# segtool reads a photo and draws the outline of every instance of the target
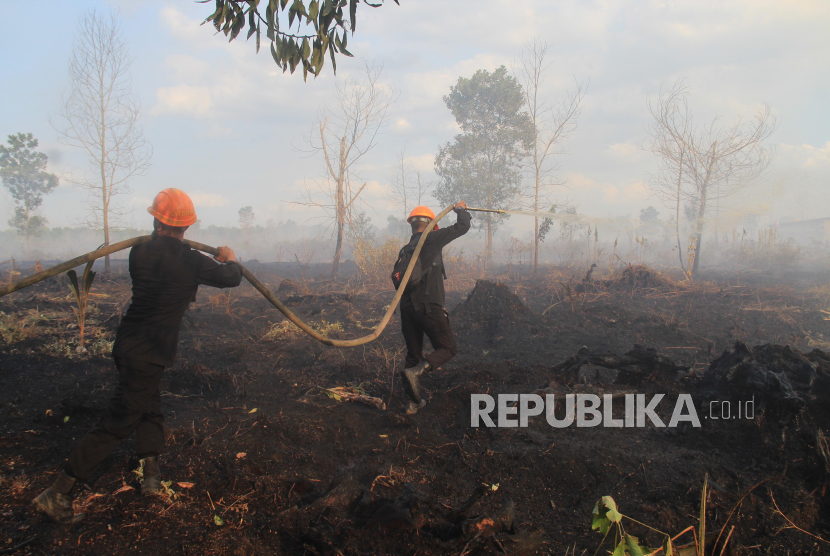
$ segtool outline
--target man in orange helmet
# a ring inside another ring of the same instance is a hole
[[[163,416],[161,412],[159,385],[164,368],[172,366],[177,348],[180,323],[190,303],[194,301],[199,284],[222,288],[239,286],[243,273],[230,247],[221,247],[214,260],[183,244],[184,233],[197,219],[192,201],[186,193],[172,187],[159,193],[148,211],[154,218],[153,240],[132,247],[129,257],[129,267],[133,293],[130,306],[121,321],[113,347],[113,357],[120,377],[109,406],[100,422],[82,438],[64,465],[62,473],[53,484],[33,500],[34,507],[60,522],[75,522],[83,518],[83,514],[74,517],[71,493],[77,481],[88,482],[98,466],[120,442],[135,431],[137,435],[137,454],[142,462],[143,478],[141,489],[143,494],[157,494],[161,488],[158,458],[164,446]]]
[[[431,231],[426,238],[419,256],[422,274],[419,284],[410,292],[402,297],[400,304],[402,327],[407,349],[405,368],[402,372],[403,386],[410,400],[406,413],[414,414],[427,403],[421,396],[419,379],[423,374],[446,363],[457,353],[457,348],[445,306],[445,293],[443,281],[447,278],[442,258],[442,248],[469,231],[471,218],[464,201],[455,204],[456,223],[448,228]],[[407,220],[411,225],[413,234],[409,245],[416,244],[429,223],[436,215],[426,206],[419,206],[412,211]],[[428,337],[434,351],[427,356],[422,355],[424,334]]]

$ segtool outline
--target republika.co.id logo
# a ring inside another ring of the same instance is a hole
[[[620,397],[614,399],[612,394],[599,395],[578,393],[564,395],[564,415],[557,417],[554,411],[557,401],[561,400],[561,395],[548,394],[543,398],[536,394],[498,394],[497,399],[487,394],[471,394],[471,427],[527,427],[530,418],[544,414],[549,426],[557,428],[565,428],[574,424],[578,427],[645,427],[648,420],[656,427],[676,427],[683,423],[688,423],[693,427],[700,428],[701,424],[696,407],[690,394],[679,394],[667,425],[656,411],[665,394],[656,394],[647,401],[645,394],[626,394],[622,396],[623,418],[613,417],[614,406],[620,407]],[[754,395],[751,401],[737,402],[737,415],[731,411],[731,402],[715,400],[709,403],[709,415],[704,414],[704,418],[716,420],[723,419],[754,419]]]

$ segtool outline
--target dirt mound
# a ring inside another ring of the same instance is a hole
[[[756,395],[757,409],[767,424],[785,422],[806,408],[810,413],[810,401],[828,398],[829,369],[827,355],[817,349],[804,355],[788,346],[765,344],[750,349],[743,342],[737,341],[733,350],[727,351],[711,362],[702,382],[704,390],[725,392],[731,395],[741,396]]]
[[[512,293],[505,284],[483,280],[478,280],[465,301],[454,310],[454,315],[461,319],[484,321],[495,319],[506,319],[512,321],[528,317],[534,314],[522,302],[519,297]]]
[[[538,332],[537,326],[542,320],[540,316],[527,308],[517,296],[511,292],[505,284],[482,280],[478,280],[466,300],[457,306],[452,312],[453,324],[464,336],[466,341],[490,343],[505,341],[507,345],[513,346],[522,338]]]
[[[574,355],[551,369],[552,374],[560,380],[570,383],[578,380],[584,382],[613,382],[619,384],[638,385],[644,382],[674,382],[678,373],[688,371],[689,367],[680,365],[671,359],[660,354],[653,348],[636,345],[622,357],[612,353],[592,353],[584,346]],[[603,372],[602,369],[615,371],[611,373]]]
[[[672,281],[655,270],[645,265],[631,265],[614,274],[609,280],[603,280],[603,285],[609,288],[624,288],[628,289],[649,288],[655,288],[673,285]]]

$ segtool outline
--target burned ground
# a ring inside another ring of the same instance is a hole
[[[169,496],[146,500],[138,494],[133,440],[125,442],[107,460],[90,489],[78,492],[77,509],[88,512],[85,522],[60,527],[28,512],[28,501],[49,484],[58,465],[100,415],[116,375],[106,352],[129,296],[129,280],[121,274],[94,283],[86,353],[78,353],[69,293],[61,280],[52,280],[0,299],[0,549],[25,554],[593,554],[602,537],[590,528],[592,507],[603,494],[613,496],[623,514],[673,535],[698,522],[704,474],[713,482],[707,504],[707,532],[736,526],[725,554],[827,554],[828,545],[791,526],[830,539],[830,496],[825,496],[830,467],[824,431],[830,430],[827,323],[821,310],[830,305],[830,289],[756,278],[748,285],[733,276],[712,276],[690,287],[641,267],[611,277],[596,273],[589,287],[579,287],[584,269],[569,279],[563,274],[477,283],[448,293],[448,307],[461,351],[452,362],[423,379],[429,405],[416,416],[405,416],[397,370],[403,358],[397,318],[378,341],[355,349],[327,348],[302,335],[248,285],[229,292],[203,288],[184,321],[176,366],[168,370],[162,388],[169,437],[162,471],[171,482]],[[526,428],[470,428],[470,394],[529,393],[665,393],[657,414],[667,423],[679,393],[692,393],[702,422],[701,428],[552,428],[541,415]],[[314,328],[339,338],[363,335],[377,323],[392,291],[348,282],[309,281],[265,265],[251,269]],[[706,420],[710,400],[738,402],[755,394],[757,411],[754,419]],[[321,388],[351,385],[386,402],[387,410],[331,399]],[[629,521],[626,530],[657,547],[661,536]]]

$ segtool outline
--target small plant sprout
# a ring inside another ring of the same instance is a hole
[[[617,510],[616,502],[609,496],[603,496],[594,507],[592,515],[592,529],[598,529],[603,538],[594,555],[598,554],[601,548],[612,529],[614,530],[614,549],[611,556],[679,556],[687,554],[698,556],[704,556],[706,544],[706,501],[708,494],[708,472],[705,476],[701,496],[700,520],[697,529],[693,526],[688,527],[673,537],[666,533],[623,514]],[[662,546],[650,548],[640,544],[637,538],[626,533],[622,522],[624,518],[658,533],[663,537]],[[693,542],[685,545],[675,545],[676,539],[690,532],[693,537]],[[724,554],[732,533],[731,530],[720,547],[720,555]],[[727,525],[724,525],[712,548],[712,554],[716,554],[716,548]]]
[[[614,532],[614,547],[613,556],[643,556],[653,553],[659,549],[650,549],[639,544],[639,540],[626,532],[622,522],[623,517],[637,523],[641,523],[618,512],[616,504],[611,496],[603,496],[594,507],[593,512],[592,529],[597,529],[604,535],[600,545],[597,549],[597,553],[613,528]],[[671,538],[668,534],[645,525],[664,536],[662,551],[664,555],[671,556],[675,554]]]
[[[96,274],[96,272],[91,271],[94,261],[90,261],[86,266],[83,274],[82,281],[79,283],[77,275],[74,269],[67,271],[70,282],[69,286],[75,296],[78,307],[73,309],[78,321],[79,332],[80,336],[80,347],[84,349],[84,336],[86,311],[90,289]]]

